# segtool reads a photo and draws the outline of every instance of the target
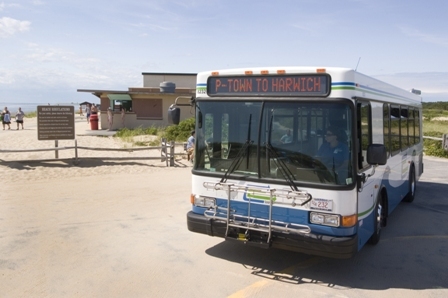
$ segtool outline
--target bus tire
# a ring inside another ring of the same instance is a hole
[[[372,245],[376,245],[379,242],[381,234],[382,227],[384,226],[385,218],[385,210],[386,210],[383,205],[385,202],[382,195],[380,195],[377,201],[374,212],[374,230],[372,235],[368,241],[368,243]]]
[[[415,197],[416,185],[416,180],[415,169],[413,165],[412,164],[409,174],[409,181],[408,192],[406,196],[404,197],[403,201],[406,202],[413,202]]]

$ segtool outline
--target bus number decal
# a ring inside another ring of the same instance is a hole
[[[333,209],[333,201],[331,200],[317,198],[313,198],[310,204],[310,209],[328,211],[332,211]]]

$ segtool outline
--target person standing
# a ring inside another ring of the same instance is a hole
[[[83,114],[83,110],[81,105],[80,104],[79,109],[80,116],[85,116]]]
[[[9,130],[10,128],[11,118],[10,113],[7,107],[5,107],[2,113],[2,118],[3,130],[5,130],[5,125],[7,125]]]
[[[86,104],[85,113],[86,113],[87,123],[88,125],[90,122],[90,104]]]
[[[113,111],[111,107],[109,107],[107,111],[108,122],[109,126],[109,130],[112,130],[113,124],[113,119],[114,115]]]
[[[16,111],[16,116],[17,130],[19,130],[19,125],[21,125],[23,131],[24,128],[23,125],[25,113],[22,111],[21,107],[19,107],[17,113]]]
[[[125,126],[125,118],[126,110],[124,106],[121,106],[121,117],[123,129]]]
[[[98,109],[95,104],[92,104],[91,110],[91,114],[97,114],[98,113]]]
[[[191,136],[188,138],[187,143],[186,149],[187,153],[187,159],[189,162],[191,158],[192,163],[194,160],[194,156],[195,138],[195,130],[191,131]]]

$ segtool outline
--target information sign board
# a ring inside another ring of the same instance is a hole
[[[75,115],[74,106],[53,106],[49,105],[47,106],[37,106],[37,124],[38,140],[66,140],[75,139]]]

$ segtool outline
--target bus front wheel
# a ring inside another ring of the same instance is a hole
[[[408,192],[406,196],[404,197],[403,201],[407,202],[411,202],[414,201],[416,188],[416,179],[414,166],[411,166],[411,168],[409,174],[409,181]]]
[[[374,213],[374,231],[372,235],[368,241],[369,244],[376,245],[379,241],[380,240],[381,230],[384,225],[385,219],[385,210],[383,205],[384,203],[383,196],[379,197],[377,202],[376,205]]]

